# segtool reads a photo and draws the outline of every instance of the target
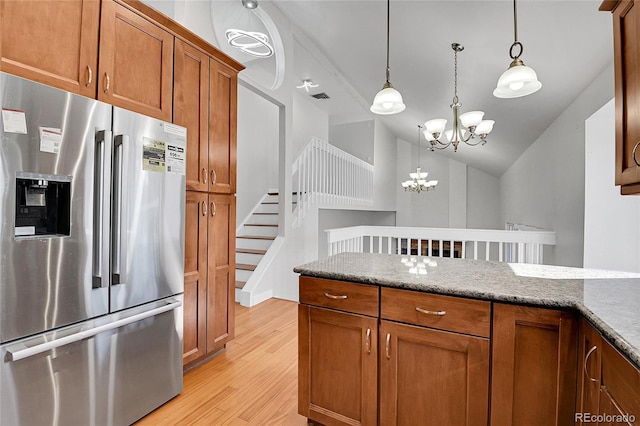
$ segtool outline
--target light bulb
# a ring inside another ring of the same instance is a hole
[[[393,103],[391,102],[383,102],[382,105],[384,109],[388,110],[392,108],[393,107]]]
[[[520,81],[518,82],[514,82],[509,84],[509,88],[514,91],[520,90],[524,85],[524,82]]]

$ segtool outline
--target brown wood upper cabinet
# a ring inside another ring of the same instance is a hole
[[[621,191],[623,195],[640,193],[640,0],[625,0],[613,1],[609,0],[603,2],[599,10],[613,11],[614,47],[615,88],[616,130],[616,149],[615,184],[621,186]]]
[[[132,110],[167,121],[172,121],[173,57],[174,36],[126,7],[111,0],[103,0],[100,31],[100,50],[97,98],[110,104]]]
[[[93,0],[63,0],[59,1],[0,1],[0,70],[78,94],[94,98],[96,93],[98,70],[98,42],[100,11],[100,2]]]
[[[174,36],[127,7],[111,0],[65,0],[61,1],[0,1],[1,30],[1,70],[71,92],[98,99],[117,106],[167,121],[172,121],[173,53]]]
[[[494,303],[492,351],[491,425],[507,426],[518,424],[535,426],[568,425],[574,423],[576,387],[576,351],[578,331],[578,322],[574,314],[568,312],[523,306]]]

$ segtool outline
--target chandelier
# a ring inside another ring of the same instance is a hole
[[[484,112],[480,111],[472,111],[460,114],[461,105],[457,93],[457,54],[465,49],[463,46],[455,42],[451,46],[454,52],[454,93],[453,102],[450,106],[453,111],[453,128],[449,130],[445,131],[447,119],[435,119],[425,122],[424,136],[431,145],[431,152],[435,149],[444,149],[452,144],[456,152],[460,141],[472,146],[486,143],[486,137],[493,130],[494,120],[483,120]],[[472,142],[475,138],[479,138],[479,140]],[[465,138],[467,129],[469,133]],[[443,136],[446,142],[442,141]]]
[[[420,134],[422,129],[422,125],[418,125],[418,144],[419,158],[417,170],[415,173],[409,173],[411,179],[403,182],[401,184],[404,190],[407,191],[420,193],[435,189],[438,182],[437,180],[433,180],[429,181],[426,180],[428,173],[426,172],[422,172],[420,166],[420,153],[421,149],[420,142]]]

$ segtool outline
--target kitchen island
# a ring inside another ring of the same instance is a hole
[[[443,419],[450,424],[512,424],[513,418],[528,424],[581,424],[586,413],[634,416],[631,425],[640,419],[640,279],[639,275],[543,265],[514,264],[472,260],[355,253],[344,253],[294,268],[300,274],[299,357],[299,412],[320,423],[343,424],[395,424]]]

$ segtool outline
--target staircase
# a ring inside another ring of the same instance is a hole
[[[246,222],[237,230],[236,241],[236,300],[239,300],[239,291],[242,290],[261,260],[276,237],[278,232],[278,212],[279,198],[277,192],[269,192],[256,207]]]

